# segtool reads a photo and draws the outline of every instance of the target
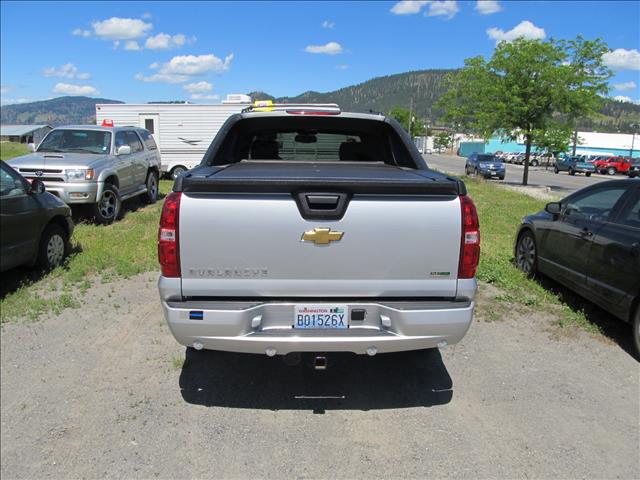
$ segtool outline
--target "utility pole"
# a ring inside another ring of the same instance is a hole
[[[573,141],[572,156],[575,157],[576,155],[576,150],[578,133],[577,130],[574,130]]]
[[[409,125],[409,131],[408,131],[410,138],[411,136],[412,127],[413,119],[413,112],[412,114],[413,106],[413,98],[411,98],[410,103]]]
[[[636,129],[638,128],[638,124],[631,124],[630,126],[634,129],[632,135],[632,140],[630,152],[630,156],[633,160],[633,153],[635,141]]]

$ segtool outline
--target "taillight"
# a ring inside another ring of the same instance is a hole
[[[161,267],[162,275],[166,277],[180,277],[179,240],[179,213],[181,196],[181,192],[171,192],[166,197],[163,205],[158,234],[158,256]]]
[[[463,279],[473,278],[476,273],[480,257],[480,235],[479,222],[476,208],[471,198],[465,195],[461,195],[460,198],[462,218],[462,229],[458,278]]]

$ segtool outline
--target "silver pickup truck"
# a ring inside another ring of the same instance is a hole
[[[98,223],[107,224],[113,222],[120,212],[122,201],[141,194],[147,202],[154,203],[158,196],[158,182],[160,167],[160,154],[153,139],[147,130],[135,127],[106,127],[89,125],[62,127],[51,130],[38,146],[33,153],[12,159],[7,162],[29,180],[37,178],[44,182],[47,191],[55,195],[72,207],[87,205],[91,207],[91,214]]]
[[[288,105],[270,107],[268,111],[248,110],[230,117],[213,141],[200,165],[178,178],[164,204],[160,222],[158,248],[162,273],[158,285],[166,320],[177,341],[190,348],[279,355],[298,352],[344,351],[373,355],[380,353],[440,347],[462,340],[472,321],[476,288],[475,274],[480,254],[480,235],[477,213],[462,181],[430,170],[409,137],[395,120],[376,114],[344,113],[333,105]]]

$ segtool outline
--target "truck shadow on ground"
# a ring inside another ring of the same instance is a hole
[[[372,357],[343,353],[327,354],[328,366],[326,370],[316,370],[312,368],[313,355],[302,354],[299,364],[287,365],[286,361],[293,359],[278,356],[270,358],[265,355],[241,354],[187,349],[185,361],[180,375],[179,384],[183,398],[187,403],[212,407],[222,407],[279,410],[311,410],[315,413],[323,413],[327,410],[368,410],[435,406],[449,403],[453,397],[452,381],[437,349],[379,355]]]

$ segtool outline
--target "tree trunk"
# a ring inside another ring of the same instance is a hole
[[[525,136],[526,146],[523,177],[522,185],[526,186],[528,183],[529,159],[530,160],[531,147],[532,141],[531,134],[526,134]]]

